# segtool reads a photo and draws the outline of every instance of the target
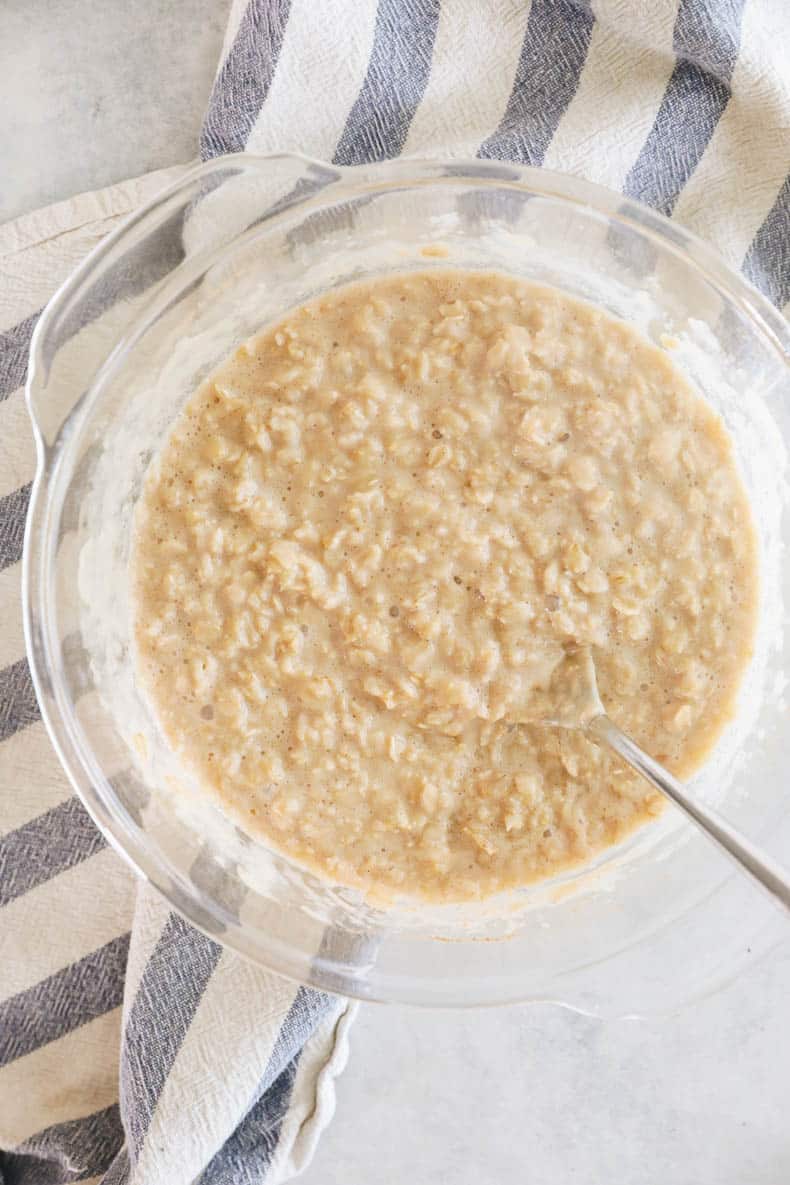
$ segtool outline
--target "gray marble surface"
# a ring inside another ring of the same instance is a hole
[[[600,1023],[546,1005],[459,1013],[363,1006],[353,1031],[351,1061],[338,1086],[337,1114],[303,1179],[304,1185],[403,1185],[406,1181],[439,1185],[759,1185],[786,1185],[790,1180],[790,943],[724,991],[662,1023]],[[224,28],[227,0],[2,0],[0,10],[0,221],[49,202],[195,156],[202,113],[210,89]]]
[[[0,222],[81,191],[98,188],[160,167],[189,161],[197,156],[200,127],[222,44],[230,0],[0,0]]]
[[[790,946],[785,944],[780,954],[758,966],[722,992],[661,1022],[598,1022],[546,1004],[464,1012],[422,1011],[371,1005],[362,1007],[352,1032],[350,1065],[339,1082],[337,1113],[301,1183],[307,1185],[555,1185],[786,1185],[790,1180],[790,1016]]]

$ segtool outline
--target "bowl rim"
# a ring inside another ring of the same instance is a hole
[[[652,209],[603,186],[569,174],[507,162],[469,158],[392,160],[359,166],[335,166],[298,152],[263,155],[243,153],[223,155],[193,167],[133,212],[93,248],[56,291],[43,310],[32,335],[25,398],[33,430],[37,462],[26,519],[22,563],[22,599],[24,635],[32,682],[48,737],[76,793],[101,833],[132,870],[159,891],[172,907],[203,933],[259,963],[232,917],[223,918],[223,933],[209,927],[193,906],[189,880],[138,837],[136,824],[117,798],[110,806],[100,788],[102,779],[98,761],[76,738],[49,636],[51,597],[47,590],[46,570],[50,556],[43,543],[54,544],[46,525],[53,510],[49,492],[60,461],[60,442],[47,442],[35,400],[44,364],[44,346],[58,321],[119,243],[199,180],[230,170],[265,169],[282,160],[322,172],[328,183],[316,195],[295,202],[301,209],[318,208],[342,195],[343,182],[352,183],[354,193],[413,185],[488,183],[585,207],[621,224],[630,225],[697,270],[704,280],[736,301],[790,369],[790,325],[770,301],[702,239]],[[297,953],[279,940],[271,939],[264,964],[284,977],[332,992],[361,999],[448,1006],[522,1001],[549,1002],[588,1013],[591,1009],[549,994],[532,994],[494,975],[498,987],[473,1000],[450,980],[434,978],[431,992],[411,987],[407,979],[390,978],[384,986],[342,974],[335,966]],[[198,252],[188,258],[192,261],[210,253]],[[478,976],[476,982],[488,984],[488,976]]]

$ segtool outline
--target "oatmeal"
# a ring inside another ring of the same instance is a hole
[[[149,474],[137,513],[133,569],[138,670],[170,747],[246,827],[335,881],[446,899],[472,898],[552,874],[587,859],[660,811],[662,802],[649,786],[579,732],[536,724],[516,725],[533,690],[544,686],[566,645],[592,645],[602,699],[613,720],[679,776],[698,766],[729,717],[754,632],[757,568],[751,514],[723,424],[658,349],[590,305],[504,275],[436,269],[345,286],[312,301],[238,349],[186,406]]]

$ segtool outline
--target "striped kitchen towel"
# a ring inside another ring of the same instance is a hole
[[[790,4],[781,0],[458,0],[234,0],[220,67],[204,125],[200,148],[204,157],[246,149],[257,153],[293,149],[345,166],[403,155],[501,158],[573,173],[648,203],[706,239],[783,309],[790,299]]]
[[[38,307],[95,236],[144,194],[113,189],[91,219],[72,215],[67,234],[41,214],[0,230],[0,486],[0,783],[0,1145],[17,1150],[0,1158],[2,1185],[104,1178],[147,1185],[282,1180],[304,1163],[331,1106],[331,1079],[344,1057],[347,1014],[312,992],[297,992],[220,951],[139,889],[97,835],[64,783],[43,734],[21,648],[18,569],[23,518],[34,463],[21,398],[27,348]],[[790,302],[790,8],[781,0],[235,0],[201,141],[202,154],[293,149],[348,165],[406,154],[502,158],[569,171],[646,201],[708,239],[782,309]]]

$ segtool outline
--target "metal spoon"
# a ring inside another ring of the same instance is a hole
[[[567,653],[554,669],[546,688],[533,690],[519,723],[540,723],[580,730],[618,754],[623,760],[677,806],[784,907],[790,911],[790,874],[744,837],[712,809],[695,800],[684,785],[644,751],[608,717],[599,695],[593,658],[589,647],[581,647]]]

